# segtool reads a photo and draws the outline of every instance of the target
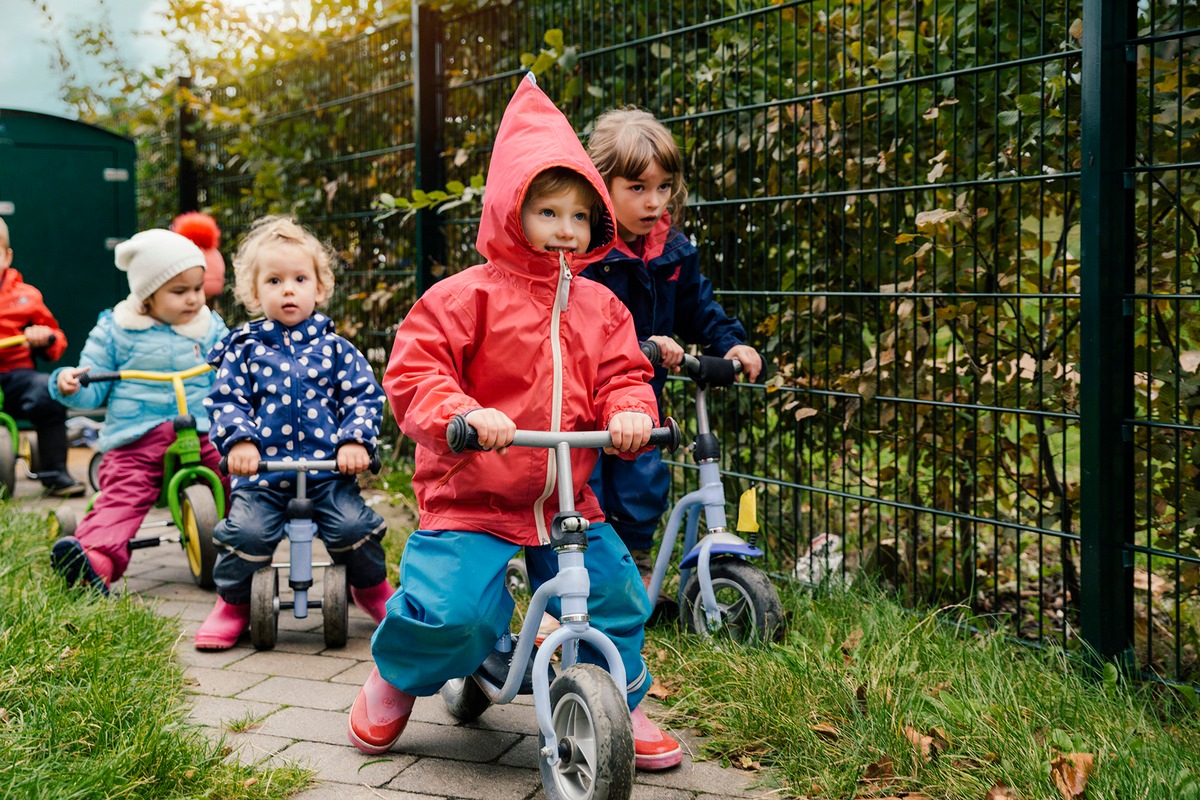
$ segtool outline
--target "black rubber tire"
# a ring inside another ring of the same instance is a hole
[[[277,642],[278,626],[278,573],[271,565],[259,569],[252,576],[250,636],[253,646],[258,650],[272,650]]]
[[[344,647],[348,638],[348,586],[345,565],[332,565],[324,568],[324,580],[322,609],[324,640],[327,647],[334,648]]]
[[[183,488],[180,499],[180,543],[187,557],[189,569],[197,586],[207,589],[215,586],[212,574],[217,558],[217,552],[213,539],[213,533],[218,520],[216,504],[210,487],[206,484],[195,483]]]
[[[475,720],[487,710],[491,704],[486,695],[473,678],[468,677],[449,680],[442,686],[440,693],[448,712],[457,720],[461,722],[469,722]]]
[[[100,491],[99,471],[101,462],[104,454],[100,452],[95,452],[92,456],[89,462],[88,473],[88,481],[94,491]]]
[[[635,755],[631,720],[624,693],[619,690],[608,673],[596,665],[577,664],[564,671],[550,687],[551,717],[559,743],[560,760],[551,767],[543,757],[538,757],[546,800],[629,800],[635,776]],[[543,735],[539,734],[539,750],[546,745]]]
[[[17,480],[16,473],[16,455],[15,444],[12,440],[11,433],[7,427],[0,427],[0,488],[4,497],[11,498],[15,496],[15,489]]]
[[[721,558],[711,562],[711,579],[724,624],[714,636],[746,644],[779,641],[784,633],[782,605],[777,592],[767,575],[755,566],[743,560],[732,558]],[[685,589],[683,605],[680,609],[681,623],[685,630],[709,637],[701,596],[698,567],[693,573]]]

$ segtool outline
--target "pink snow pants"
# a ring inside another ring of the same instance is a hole
[[[99,469],[100,494],[91,509],[80,522],[74,535],[86,550],[96,550],[111,559],[113,566],[112,583],[116,582],[125,572],[130,562],[131,552],[128,545],[135,536],[146,515],[155,505],[161,492],[164,452],[176,439],[172,421],[160,424],[133,442],[105,453]],[[202,463],[220,474],[218,467],[220,456],[205,434],[200,434]],[[228,478],[222,475],[228,507]]]

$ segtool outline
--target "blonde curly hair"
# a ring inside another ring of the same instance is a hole
[[[260,252],[274,245],[283,244],[299,248],[312,259],[319,290],[323,295],[322,307],[331,296],[335,280],[332,266],[335,256],[332,250],[292,217],[272,215],[255,220],[241,242],[233,261],[235,283],[234,296],[251,313],[261,312],[261,305],[257,296],[256,283]]]

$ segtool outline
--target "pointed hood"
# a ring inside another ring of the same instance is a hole
[[[520,83],[505,111],[496,137],[488,173],[483,208],[476,245],[479,252],[494,265],[532,283],[553,285],[559,275],[559,254],[535,250],[524,234],[521,217],[521,206],[531,182],[540,172],[553,167],[568,167],[586,176],[602,200],[601,218],[593,227],[590,249],[584,254],[566,256],[572,272],[577,275],[589,265],[602,259],[615,243],[615,218],[605,184],[566,118],[554,105],[528,74]]]

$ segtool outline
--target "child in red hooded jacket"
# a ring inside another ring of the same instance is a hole
[[[402,431],[417,442],[414,484],[420,510],[420,528],[408,539],[400,567],[400,587],[387,603],[388,613],[371,641],[376,666],[350,710],[349,739],[364,753],[386,753],[401,736],[416,696],[434,695],[447,680],[473,673],[509,626],[514,604],[503,582],[508,560],[523,548],[533,590],[554,575],[558,566],[547,532],[558,505],[550,450],[508,447],[516,430],[610,430],[616,450],[632,455],[644,448],[657,415],[649,364],[640,352],[630,313],[609,290],[576,275],[607,252],[615,240],[615,222],[604,184],[563,115],[532,82],[523,80],[505,113],[496,138],[476,247],[487,261],[438,282],[419,299],[400,325],[383,385]],[[592,521],[587,531],[590,624],[614,642],[626,671],[637,767],[656,771],[681,763],[679,744],[664,733],[637,707],[652,683],[641,653],[650,606],[634,563],[610,524]],[[599,504],[587,485],[598,451],[571,450],[575,508],[588,520],[602,520]],[[492,450],[454,455],[445,442],[450,420],[461,415],[478,432],[480,444]],[[579,661],[604,665],[604,658],[584,642]],[[559,613],[559,598],[550,598],[551,612]]]
[[[4,410],[14,418],[31,422],[36,427],[41,468],[38,474],[46,490],[54,496],[69,497],[82,495],[86,488],[71,476],[67,467],[66,408],[51,398],[49,391],[49,376],[35,369],[34,356],[56,362],[67,348],[67,339],[37,289],[23,281],[22,274],[12,267],[13,252],[7,224],[0,218],[0,339],[21,335],[26,337],[26,344],[0,349],[0,382]]]

